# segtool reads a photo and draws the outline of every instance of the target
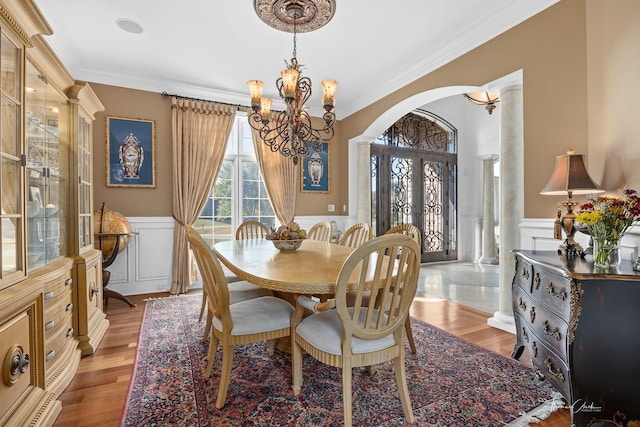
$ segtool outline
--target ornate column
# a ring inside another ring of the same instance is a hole
[[[522,84],[505,87],[500,93],[501,113],[500,189],[499,242],[499,262],[501,266],[499,280],[499,309],[488,321],[489,325],[511,332],[515,332],[511,296],[511,284],[515,267],[515,258],[509,251],[520,248],[520,232],[519,225],[524,216],[524,147],[523,122]]]
[[[357,189],[356,198],[357,202],[356,213],[356,222],[371,223],[371,167],[370,144],[370,140],[368,141],[359,141],[357,144]]]
[[[483,160],[483,210],[482,233],[482,254],[479,260],[480,264],[498,264],[497,252],[495,242],[495,203],[494,166],[497,155],[488,155]]]

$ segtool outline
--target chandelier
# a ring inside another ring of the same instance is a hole
[[[286,67],[276,81],[276,85],[280,97],[286,105],[286,111],[271,113],[272,99],[262,97],[263,82],[258,80],[248,80],[251,97],[251,111],[249,115],[249,123],[252,128],[259,132],[260,138],[274,152],[278,151],[282,156],[291,158],[294,164],[309,154],[309,145],[316,153],[322,150],[322,141],[329,141],[334,135],[335,116],[334,111],[337,82],[333,80],[322,80],[323,98],[322,105],[324,109],[322,127],[314,128],[305,105],[312,93],[312,83],[310,78],[301,76],[300,65],[297,59],[297,31],[312,31],[326,24],[333,16],[335,9],[335,0],[254,0],[254,8],[261,19],[269,25],[282,31],[293,32],[293,53],[290,61],[285,61]]]

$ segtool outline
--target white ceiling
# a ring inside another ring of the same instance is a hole
[[[247,80],[256,79],[265,81],[264,96],[278,99],[275,81],[292,53],[294,35],[273,29],[259,19],[250,0],[34,0],[52,27],[53,34],[46,39],[75,79],[105,84],[245,105],[249,104]],[[320,80],[334,79],[340,82],[336,94],[336,116],[341,119],[443,65],[554,4],[557,0],[338,0],[333,21],[315,32],[298,34],[297,57],[303,68],[303,74],[311,78],[314,84],[314,96],[310,102],[312,114],[318,114],[321,101]],[[128,33],[119,28],[115,21],[125,17],[141,25],[144,31],[139,34]]]

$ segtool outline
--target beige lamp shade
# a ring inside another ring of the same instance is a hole
[[[569,195],[570,198],[572,194],[579,195],[605,192],[593,180],[590,176],[586,168],[583,155],[577,154],[573,151],[569,151],[564,155],[557,156],[555,168],[553,173],[549,181],[540,193],[544,195]]]

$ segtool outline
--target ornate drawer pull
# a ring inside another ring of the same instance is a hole
[[[71,278],[67,278],[69,279],[66,279],[65,284],[65,286],[69,286],[72,285],[73,281]]]
[[[543,323],[543,327],[544,331],[547,335],[552,337],[556,339],[556,341],[560,341],[561,339],[561,335],[558,327],[554,328],[553,331],[550,331],[550,327],[549,323],[546,319]]]
[[[4,385],[10,387],[16,384],[20,379],[21,374],[27,373],[29,369],[30,357],[28,353],[24,352],[24,348],[19,345],[13,345],[6,354],[2,367],[2,376],[4,380]]]
[[[537,358],[538,352],[537,344],[534,340],[531,345],[533,353],[533,357],[536,358]]]
[[[526,278],[527,279],[529,279],[529,270],[525,267],[523,267],[522,272],[522,276]]]
[[[54,292],[52,291],[50,292],[46,292],[44,295],[44,300],[46,301],[52,299],[54,296]]]
[[[526,304],[522,298],[523,297],[519,297],[518,300],[518,306],[524,311],[527,309]]]
[[[534,372],[538,380],[542,381],[545,377],[541,370],[534,364],[532,360],[533,368]]]
[[[532,324],[534,323],[536,316],[536,309],[535,307],[531,307],[529,314],[530,316],[530,320]]]
[[[539,273],[536,273],[534,280],[535,285],[535,289],[538,290],[541,282],[541,279]]]
[[[525,327],[522,327],[522,338],[527,342],[529,342],[529,339],[527,331]]]
[[[73,336],[73,332],[74,332],[73,328],[69,328],[66,333],[66,336],[67,338]]]
[[[553,282],[551,282],[547,285],[546,289],[550,295],[559,298],[564,301],[566,298],[566,291],[563,289],[561,289],[556,292],[554,288]]]
[[[95,284],[95,282],[91,282],[90,285],[90,301],[92,301],[94,297],[98,295],[100,291],[98,287]]]
[[[565,377],[563,373],[560,369],[559,369],[555,371],[554,372],[552,360],[549,356],[545,361],[545,365],[547,366],[548,371],[552,376],[557,377],[560,381],[564,383],[565,381]]]
[[[55,321],[50,321],[45,324],[45,331],[48,331],[54,328],[55,324]]]
[[[48,352],[46,356],[45,361],[48,362],[50,361],[55,357],[56,353],[54,350],[52,350]]]
[[[11,375],[15,376],[19,373],[26,373],[28,369],[29,363],[30,362],[28,353],[25,353],[21,355],[16,354],[12,357],[10,367],[10,371]]]
[[[73,305],[74,304],[70,303],[65,307],[65,311],[67,312],[72,311],[73,307]]]

